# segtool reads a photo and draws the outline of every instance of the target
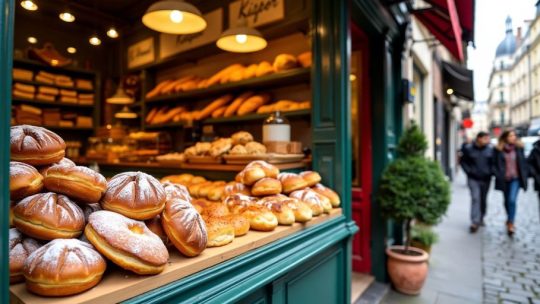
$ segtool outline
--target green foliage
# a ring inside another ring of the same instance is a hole
[[[424,155],[428,147],[428,143],[426,138],[416,123],[412,122],[410,127],[406,129],[398,144],[397,150],[399,157],[403,157],[418,156],[420,157]]]
[[[412,228],[411,235],[412,240],[416,241],[426,246],[431,246],[436,243],[437,243],[438,239],[438,235],[428,226],[415,224]]]

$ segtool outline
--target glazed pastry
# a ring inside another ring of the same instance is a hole
[[[231,102],[227,108],[224,113],[224,117],[229,117],[234,116],[237,112],[238,109],[246,100],[254,95],[254,92],[249,91],[242,94],[237,97]]]
[[[245,147],[245,146],[239,144],[234,146],[233,147],[229,152],[230,155],[247,155],[248,153]]]
[[[90,204],[99,202],[107,187],[106,179],[100,174],[89,168],[81,166],[69,166],[56,165],[58,166],[53,166],[46,171],[44,178],[44,186],[50,191],[66,195],[78,201]]]
[[[55,133],[41,127],[26,125],[11,126],[10,137],[10,146],[11,160],[22,162],[32,165],[48,165],[58,162],[64,157],[66,145],[63,139]]]
[[[278,72],[283,71],[295,68],[299,65],[296,59],[293,55],[287,54],[281,54],[277,56],[276,57],[273,64],[274,71]]]
[[[253,141],[248,143],[245,146],[246,151],[248,155],[261,155],[266,154],[267,150],[265,146],[263,144]]]
[[[167,202],[162,215],[162,223],[164,231],[170,240],[179,251],[186,256],[191,257],[199,255],[207,246],[208,239],[206,226],[201,216],[189,202],[181,199],[176,199]]]
[[[279,173],[278,178],[281,182],[283,187],[283,192],[287,194],[297,190],[300,190],[305,188],[308,187],[308,183],[302,177],[297,174],[293,173],[283,172],[285,173]]]
[[[338,194],[336,192],[329,188],[321,184],[316,184],[312,189],[319,194],[324,196],[329,199],[329,200],[332,205],[332,207],[336,208],[340,206],[340,198]]]
[[[308,187],[312,187],[314,186],[321,181],[321,177],[318,172],[312,171],[305,171],[298,174],[306,181]]]
[[[277,178],[280,172],[278,168],[275,166],[264,161],[258,160],[257,161],[253,161],[246,165],[245,169],[250,168],[255,168],[253,167],[261,168],[264,170],[266,177]]]
[[[9,262],[10,280],[10,284],[12,284],[24,281],[23,268],[26,260],[29,255],[36,250],[41,246],[37,241],[31,238],[24,235],[15,228],[11,228],[9,231]]]
[[[280,225],[291,225],[295,222],[295,218],[293,210],[288,205],[285,200],[278,196],[271,196],[260,199],[257,203],[269,209],[276,217]]]
[[[43,186],[43,176],[33,167],[24,163],[12,161],[10,163],[10,200],[19,200],[25,197],[38,193],[42,190]]]
[[[150,219],[161,213],[165,205],[166,197],[165,191],[159,181],[150,175],[140,172],[126,172],[114,176],[109,182],[107,186],[107,190],[104,195],[101,201],[102,207],[106,210],[114,211],[133,219],[142,220]]]
[[[252,135],[248,132],[244,131],[240,131],[235,133],[231,136],[233,146],[234,145],[244,145],[254,140]]]
[[[81,234],[85,224],[84,215],[81,209],[66,196],[50,192],[48,193],[41,193],[30,196],[17,203],[13,209],[14,219],[14,224],[17,229],[27,235],[42,240],[52,240],[58,238],[76,238]]]
[[[280,181],[276,179],[272,178],[265,177],[257,181],[253,186],[251,190],[252,195],[257,196],[264,196],[273,195],[281,193],[282,189],[282,186]]]
[[[250,224],[248,219],[242,215],[238,214],[231,214],[221,217],[225,220],[231,223],[234,229],[234,236],[237,237],[245,235],[249,231],[250,227]]]
[[[159,237],[148,229],[144,222],[130,219],[118,213],[103,210],[95,212],[90,215],[89,222],[85,229],[85,235],[98,251],[114,263],[123,268],[143,275],[160,273],[164,269],[169,257],[168,251],[163,242]]]
[[[217,247],[226,245],[230,243],[234,240],[235,230],[231,222],[225,219],[216,217],[203,217],[204,221],[205,221],[208,235],[208,247]]]
[[[23,270],[26,281],[26,286],[28,290],[36,294],[44,296],[65,296],[80,293],[93,287],[99,283],[106,268],[106,262],[103,258],[90,244],[74,239],[56,239],[33,252],[27,259]]]

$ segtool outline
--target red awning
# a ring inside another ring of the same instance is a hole
[[[454,57],[460,61],[464,61],[464,57],[462,43],[462,30],[458,14],[456,9],[455,0],[426,0],[433,7],[413,11],[413,13],[418,19],[450,52]]]
[[[460,23],[463,31],[463,35],[462,37],[464,41],[469,42],[474,42],[474,18],[475,0],[455,0],[456,8],[458,12]]]

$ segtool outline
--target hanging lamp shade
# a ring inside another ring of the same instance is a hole
[[[122,109],[122,110],[114,114],[115,118],[122,119],[136,119],[138,116],[138,114],[134,112],[131,111],[127,105],[125,105]]]
[[[267,42],[264,38],[261,32],[252,27],[248,27],[245,19],[240,19],[237,25],[237,27],[231,28],[222,33],[216,44],[220,49],[231,52],[242,53],[246,53],[258,51],[263,49],[267,46]]]
[[[124,92],[122,85],[120,84],[117,89],[117,90],[114,95],[106,99],[106,102],[110,104],[119,104],[124,105],[131,104],[133,103],[133,99],[128,95]]]
[[[207,24],[200,11],[194,6],[181,0],[163,0],[155,3],[150,6],[142,17],[142,21],[144,25],[153,30],[164,33],[173,34],[190,34],[200,32],[206,28]]]

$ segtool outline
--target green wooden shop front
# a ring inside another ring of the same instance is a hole
[[[396,139],[401,132],[401,107],[398,101],[398,95],[401,76],[400,64],[404,34],[404,29],[398,25],[391,10],[377,1],[336,1],[312,0],[311,5],[311,28],[313,59],[312,79],[313,101],[312,120],[313,152],[313,168],[319,171],[328,185],[335,188],[341,194],[343,205],[343,215],[337,218],[244,254],[210,268],[126,301],[130,303],[226,303],[230,302],[247,303],[350,303],[350,289],[352,266],[352,238],[355,233],[363,233],[352,220],[351,197],[351,161],[350,62],[350,27],[352,21],[362,29],[370,39],[370,61],[369,72],[371,92],[373,183],[375,190],[382,170],[393,157]],[[9,138],[12,54],[13,46],[14,5],[19,4],[12,0],[0,0],[2,15],[0,22],[0,63],[2,71],[0,86],[1,101],[0,108],[0,141],[5,144],[0,145],[0,191],[2,206],[0,229],[2,238],[0,302],[9,303],[8,233],[9,227]],[[381,216],[377,203],[371,199],[371,250],[372,272],[379,281],[386,281],[384,248],[387,242],[392,240],[392,228]]]

